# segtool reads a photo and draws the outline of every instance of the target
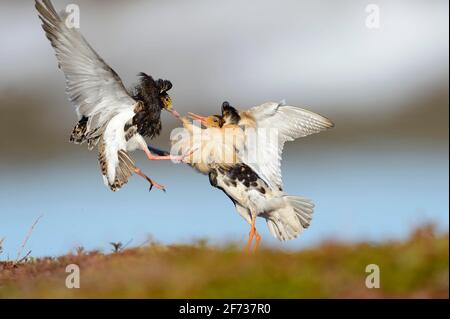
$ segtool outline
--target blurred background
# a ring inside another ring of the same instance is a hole
[[[132,86],[139,71],[171,80],[174,85],[171,94],[178,112],[217,113],[224,99],[243,109],[269,101],[287,100],[288,104],[305,108],[328,117],[336,123],[335,129],[285,145],[282,167],[286,192],[311,198],[317,204],[312,226],[294,241],[280,243],[270,235],[262,219],[257,225],[263,237],[263,244],[291,249],[311,246],[328,239],[375,242],[406,237],[413,228],[429,222],[437,223],[439,231],[448,231],[449,189],[448,96],[449,56],[448,1],[304,1],[284,0],[220,1],[61,1],[53,0],[59,11],[70,3],[79,4],[81,12],[81,32],[94,48],[120,75],[127,86]],[[33,256],[61,255],[78,246],[105,249],[111,241],[131,242],[131,246],[141,244],[150,236],[163,243],[177,243],[206,238],[217,244],[230,240],[245,243],[249,228],[222,192],[210,186],[207,178],[180,164],[148,162],[140,152],[132,154],[139,166],[150,176],[167,187],[167,194],[154,189],[149,194],[147,182],[134,176],[123,189],[115,194],[104,186],[99,171],[96,152],[68,142],[69,135],[77,119],[74,110],[65,97],[63,73],[58,70],[53,50],[44,35],[32,1],[10,1],[0,0],[0,239],[5,237],[3,258],[14,258],[29,228],[39,215],[43,215],[27,245]],[[163,114],[163,134],[152,144],[168,149],[170,131],[179,125],[167,114]],[[380,10],[380,29],[366,28],[366,5],[376,3]]]

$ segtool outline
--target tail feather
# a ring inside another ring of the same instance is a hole
[[[314,205],[310,200],[302,197],[285,195],[283,197],[285,205],[274,211],[270,215],[266,217],[266,219],[269,230],[274,237],[284,241],[296,238],[302,231],[310,226]]]
[[[109,184],[111,191],[115,191],[122,187],[123,185],[127,183],[129,178],[134,172],[135,166],[133,160],[129,156],[129,155],[126,151],[120,150],[118,153],[118,157],[119,161],[116,169],[115,180],[113,184]]]
[[[296,213],[296,215],[299,219],[301,223],[303,228],[308,228],[312,219],[313,210],[314,208],[314,204],[308,199],[303,197],[297,196],[285,196],[285,198],[290,204],[294,209]]]

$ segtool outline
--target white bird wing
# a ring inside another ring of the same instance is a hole
[[[42,22],[42,26],[55,51],[59,66],[64,73],[66,81],[66,91],[71,102],[75,107],[79,117],[88,117],[86,135],[94,134],[97,129],[102,127],[114,116],[124,110],[129,110],[136,103],[128,93],[117,73],[103,61],[101,57],[96,53],[76,28],[69,28],[66,24],[65,14],[58,15],[50,0],[36,0],[35,6]]]
[[[281,163],[282,153],[285,142],[290,141],[316,133],[323,131],[334,126],[330,120],[322,116],[307,110],[291,106],[284,105],[284,103],[267,102],[259,106],[254,107],[247,111],[255,120],[257,128],[272,129],[275,130],[268,130],[268,136],[275,136],[275,139],[266,138],[261,140],[259,135],[257,140],[258,156],[256,161],[248,161],[248,165],[257,172],[259,176],[263,179],[273,188],[282,189],[282,184]],[[246,146],[248,152],[249,145]],[[274,133],[276,135],[269,135]]]

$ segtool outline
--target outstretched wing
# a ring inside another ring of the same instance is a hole
[[[270,129],[264,139],[258,138],[257,146],[259,151],[263,156],[259,157],[257,161],[249,161],[248,165],[258,173],[271,187],[282,188],[281,160],[282,156],[282,152],[285,142],[290,141],[316,133],[323,131],[334,126],[332,122],[326,118],[315,113],[299,108],[285,105],[282,103],[269,102],[252,108],[246,112],[249,116],[253,117],[256,123],[256,128],[261,128]],[[272,140],[270,136],[276,136]]]
[[[76,28],[69,28],[66,24],[65,14],[58,15],[50,0],[36,0],[35,6],[42,22],[42,26],[56,53],[57,59],[66,79],[66,90],[70,100],[75,107],[79,117],[88,117],[86,135],[94,132],[122,110],[132,108],[135,102],[129,95],[117,73],[105,63],[102,59],[91,47]]]

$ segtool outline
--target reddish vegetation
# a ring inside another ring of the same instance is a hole
[[[39,297],[61,298],[86,297],[140,298],[239,297],[284,297],[289,298],[322,297],[395,298],[399,297],[416,298],[448,298],[449,281],[448,254],[448,234],[436,234],[433,227],[428,226],[417,230],[405,242],[391,242],[373,245],[368,243],[350,244],[327,242],[316,248],[295,252],[265,249],[256,254],[246,255],[234,247],[216,248],[200,245],[161,246],[155,244],[139,248],[127,249],[121,252],[106,254],[99,252],[80,252],[55,258],[30,259],[15,266],[13,262],[0,262],[0,297]],[[65,287],[65,267],[69,264],[78,264],[81,271],[81,289],[69,289]],[[365,285],[365,267],[369,264],[376,264],[380,267],[381,288],[369,290]]]

